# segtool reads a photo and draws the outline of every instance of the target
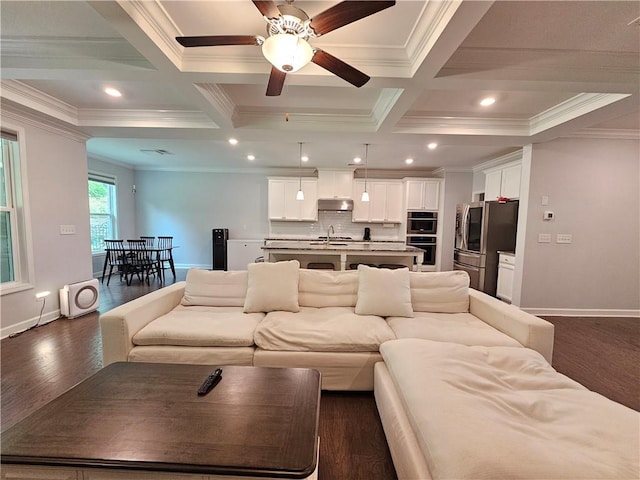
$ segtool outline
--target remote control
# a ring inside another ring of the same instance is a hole
[[[208,393],[217,385],[222,378],[222,369],[218,368],[208,376],[198,390],[197,394],[200,396],[206,395]]]

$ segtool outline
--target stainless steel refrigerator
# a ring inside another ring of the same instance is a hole
[[[462,270],[467,271],[471,279],[470,286],[493,296],[497,295],[496,291],[498,267],[498,251],[515,251],[519,201],[510,201],[502,204],[496,201],[489,201],[456,205],[456,230],[454,256],[454,270]]]

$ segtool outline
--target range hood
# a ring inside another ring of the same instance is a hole
[[[336,199],[332,198],[330,199],[318,199],[318,211],[353,211],[353,199]]]

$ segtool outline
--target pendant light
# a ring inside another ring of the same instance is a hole
[[[302,147],[303,143],[299,141],[299,189],[296,195],[296,200],[300,201],[304,200],[304,194],[302,190],[301,184],[302,160]]]
[[[364,190],[362,194],[361,201],[364,202],[369,202],[369,194],[367,190],[368,165],[368,148],[369,144],[365,144],[365,179]]]

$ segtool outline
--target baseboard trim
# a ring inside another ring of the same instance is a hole
[[[552,308],[527,308],[519,307],[528,313],[539,316],[556,316],[579,317],[623,317],[636,318],[640,319],[640,310],[628,309],[574,309]]]
[[[175,268],[178,269],[188,269],[192,268],[199,269],[207,269],[207,270],[211,269],[211,264],[175,264]]]
[[[23,321],[0,329],[0,338],[2,339],[6,338],[15,333],[23,331],[35,325],[38,320],[38,316]],[[56,320],[61,317],[61,312],[58,308],[56,310],[49,312],[43,314],[41,320],[40,318],[39,326],[41,326]]]

